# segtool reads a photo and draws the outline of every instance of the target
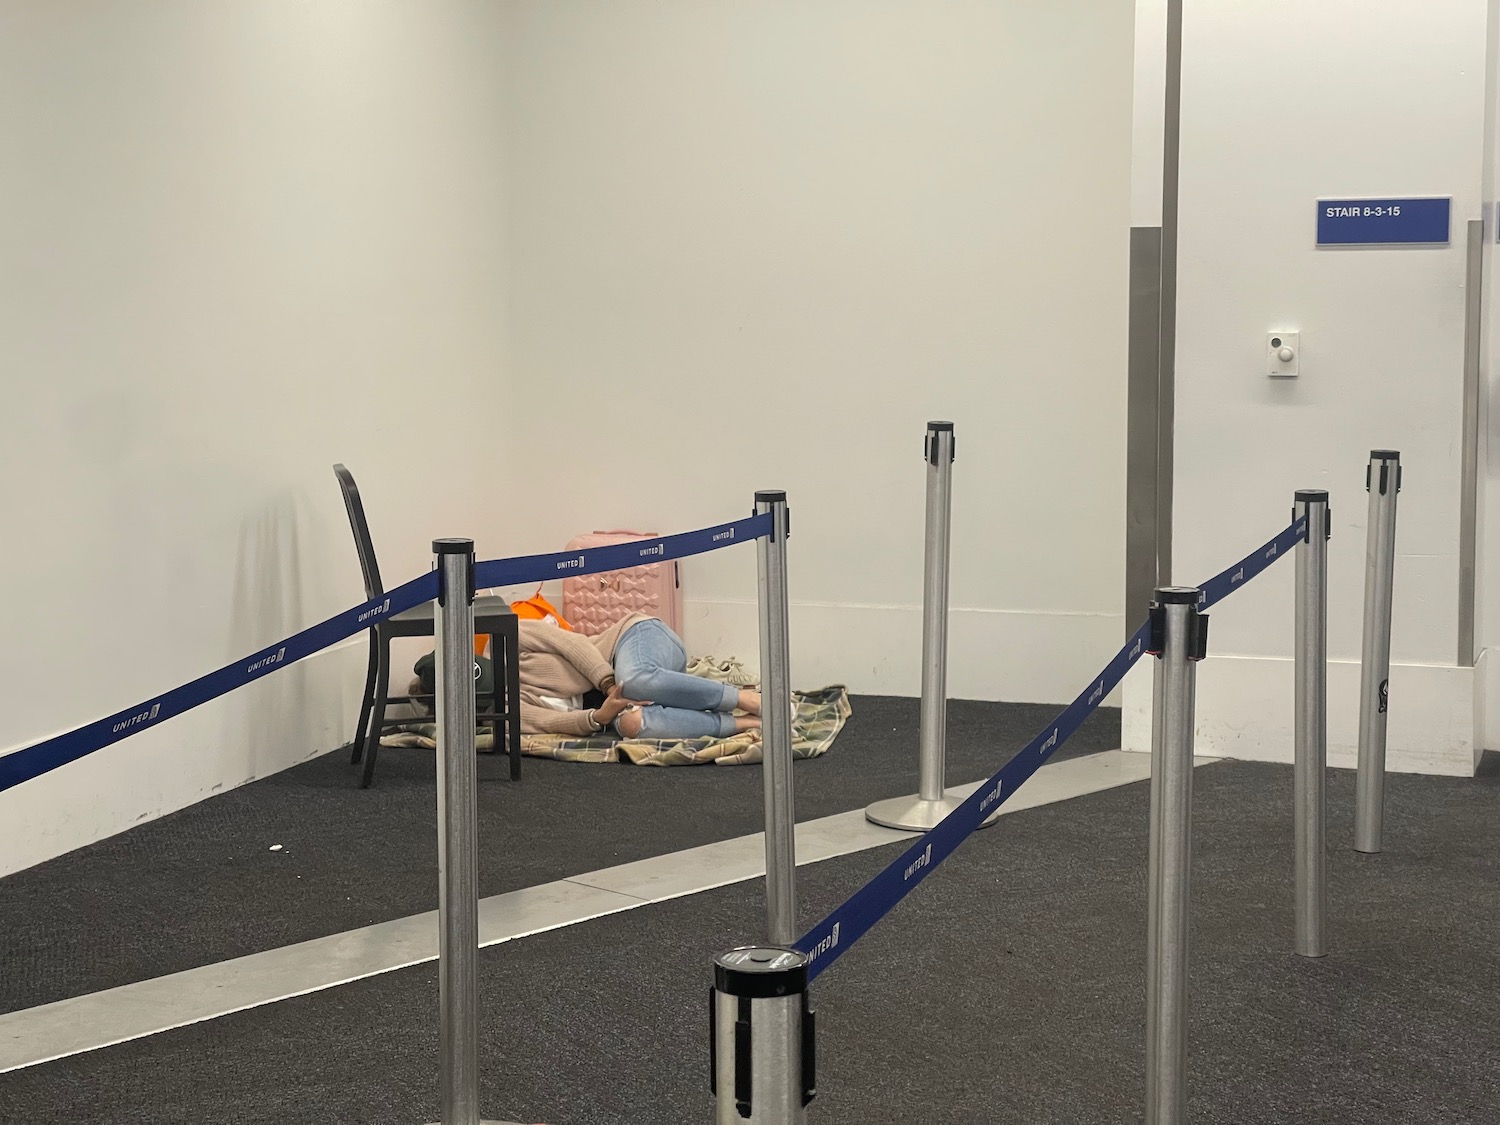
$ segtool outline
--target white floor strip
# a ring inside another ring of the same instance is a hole
[[[428,912],[0,1016],[0,1074],[437,959],[436,912]],[[764,875],[764,835],[757,833],[487,898],[479,902],[480,945],[488,946]],[[1042,768],[1001,810],[1007,814],[1147,779],[1150,755],[1114,751],[1052,763]],[[911,834],[874,826],[858,810],[797,824],[796,843],[799,866],[913,838]],[[971,793],[978,783],[949,789],[960,796]]]

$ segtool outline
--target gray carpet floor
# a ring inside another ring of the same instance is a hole
[[[1351,852],[1352,774],[1329,774],[1331,955],[1315,962],[1290,954],[1291,770],[1287,767],[1226,762],[1195,772],[1189,1117],[1197,1123],[1494,1123],[1500,1115],[1500,951],[1500,779],[1389,778],[1386,853],[1367,857]],[[820,1095],[809,1118],[817,1125],[1139,1121],[1142,1096],[1147,785],[1139,784],[1005,817],[975,837],[818,981]],[[760,886],[746,883],[487,949],[481,957],[483,1107],[488,1115],[558,1125],[674,1125],[711,1120],[706,1080],[706,995],[712,953],[756,935],[764,921]],[[0,1119],[32,1124],[238,1122],[420,1122],[436,1118],[436,985],[432,966],[423,966],[0,1077]],[[889,847],[802,869],[799,887],[808,921],[842,900],[896,853]]]
[[[435,760],[429,751],[383,751],[374,789],[360,791],[345,751],[334,752],[0,881],[0,1011],[15,1010],[436,908]],[[508,781],[506,761],[486,755],[479,760],[480,894],[491,895],[760,830],[764,822],[760,767],[645,768],[525,759],[520,784]],[[841,812],[916,789],[917,700],[891,697],[855,697],[849,722],[827,755],[796,764],[796,810],[799,821]],[[949,779],[952,784],[988,777],[1057,713],[1056,706],[954,701],[949,706]],[[1090,719],[1063,750],[1075,755],[1119,747],[1119,711],[1106,709]]]

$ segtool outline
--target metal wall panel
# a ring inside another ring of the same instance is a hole
[[[1130,243],[1129,347],[1128,352],[1125,615],[1127,636],[1138,626],[1157,584],[1158,564],[1160,405],[1161,233],[1160,227],[1132,227]]]
[[[1481,376],[1482,280],[1484,225],[1481,220],[1470,220],[1467,225],[1467,247],[1465,309],[1464,372],[1459,558],[1457,662],[1458,667],[1473,667],[1476,658],[1475,633],[1478,505],[1477,488]]]

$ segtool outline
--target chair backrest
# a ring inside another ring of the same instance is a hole
[[[358,488],[349,470],[342,464],[334,464],[333,469],[338,480],[354,537],[368,600],[382,595],[384,591],[372,542]]]

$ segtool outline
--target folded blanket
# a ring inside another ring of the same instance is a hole
[[[522,754],[573,762],[630,762],[637,765],[667,766],[712,764],[729,766],[760,763],[763,758],[760,731],[756,730],[726,738],[670,739],[616,739],[605,736],[576,737],[564,735],[526,734],[522,736]],[[826,753],[852,713],[846,687],[833,685],[812,691],[792,693],[796,709],[793,725],[793,756],[810,759]],[[381,738],[381,746],[435,748],[436,723],[412,722]],[[491,753],[495,748],[492,728],[482,728],[476,739],[476,750]]]

